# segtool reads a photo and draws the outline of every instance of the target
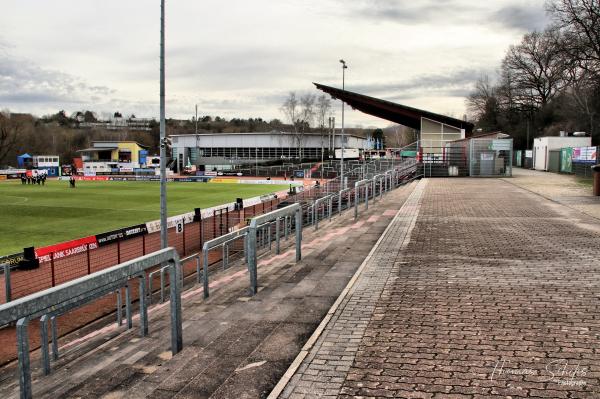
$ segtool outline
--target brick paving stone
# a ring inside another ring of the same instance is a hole
[[[282,256],[261,256],[259,263],[259,294],[248,298],[248,278],[245,265],[238,262],[226,270],[215,271],[211,278],[213,286],[210,297],[205,301],[197,285],[182,293],[183,351],[172,357],[170,351],[170,319],[168,306],[154,303],[149,311],[149,336],[139,338],[139,320],[134,317],[134,329],[125,332],[125,326],[116,329],[113,317],[99,320],[94,324],[60,339],[60,358],[52,364],[52,374],[42,377],[39,351],[32,351],[31,360],[34,397],[63,398],[187,398],[210,397],[214,399],[265,397],[272,389],[341,293],[390,221],[385,212],[397,212],[416,183],[411,183],[389,193],[366,210],[361,206],[359,220],[354,220],[352,209],[337,216],[330,222],[323,221],[318,231],[311,227],[303,230],[302,261],[295,263],[293,259],[293,236],[282,240]],[[333,347],[327,354],[336,364],[333,369],[318,373],[307,372],[307,379],[294,397],[310,397],[309,391],[324,397],[335,397],[349,367],[360,342],[360,336],[348,330],[338,330],[336,335],[352,344],[352,356]],[[0,368],[0,399],[18,397],[18,377],[15,363]],[[367,328],[369,317],[347,324],[352,327]],[[312,389],[313,383],[323,383],[322,388]],[[6,343],[14,346],[14,340]]]
[[[339,384],[338,397],[373,396],[377,397],[486,398],[493,397],[600,398],[600,318],[598,314],[598,289],[600,241],[600,223],[589,216],[531,193],[505,181],[494,179],[435,179],[420,184],[393,221],[375,254],[369,259],[353,287],[303,362],[300,371],[316,370],[318,376],[334,370],[344,373],[344,382]],[[353,365],[339,368],[324,354],[347,349]],[[280,397],[292,397],[295,385],[304,380],[304,373],[297,372]],[[360,344],[342,338],[350,331],[361,334]],[[350,327],[350,320],[369,320],[367,324]],[[412,217],[414,225],[412,232],[408,227]],[[316,396],[304,390],[307,397]]]
[[[376,305],[396,264],[395,260],[404,240],[408,235],[416,219],[421,197],[428,181],[422,180],[416,187],[392,221],[378,244],[378,249],[371,254],[357,280],[334,313],[327,327],[304,360],[303,365],[294,376],[280,397],[285,398],[292,398],[298,391],[317,398],[321,389],[336,389],[341,393],[343,382],[340,378],[333,380],[335,376],[347,377],[372,315],[377,313]],[[388,392],[376,388],[379,382],[372,388],[361,386],[356,389],[345,387],[344,394],[363,396],[386,397]],[[308,393],[304,382],[314,375],[323,376],[321,380],[310,379],[311,383]],[[346,360],[341,360],[341,356],[331,355],[332,352],[344,352]]]

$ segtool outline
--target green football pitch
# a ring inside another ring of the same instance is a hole
[[[38,247],[48,245],[150,221],[159,219],[159,182],[78,181],[75,189],[69,188],[69,181],[48,180],[45,186],[37,185],[22,185],[20,181],[8,181],[0,182],[0,255],[20,252],[24,247],[33,246]],[[249,198],[287,189],[287,185],[267,185],[249,184],[173,182],[167,185],[168,211],[169,216],[192,211],[195,207],[204,208],[235,201],[238,197]]]

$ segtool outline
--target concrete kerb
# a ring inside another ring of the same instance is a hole
[[[350,280],[337,299],[331,307],[319,325],[310,337],[301,350],[269,395],[266,399],[274,399],[278,398],[300,366],[329,323],[331,319],[341,304],[348,295],[366,266],[378,249],[382,241],[400,215],[403,208],[402,206],[397,212],[377,241],[367,256],[361,264]]]

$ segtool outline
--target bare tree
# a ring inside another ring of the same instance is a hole
[[[467,109],[469,113],[469,117],[472,119],[480,119],[486,112],[489,108],[491,102],[497,102],[496,95],[496,90],[487,74],[482,74],[475,84],[475,88],[469,95],[466,101]]]
[[[331,101],[329,97],[324,94],[317,97],[316,102],[316,115],[318,127],[320,131],[321,135],[321,161],[323,161],[324,150],[325,130],[325,119],[329,116],[331,109]],[[323,171],[322,167],[320,171]]]
[[[567,70],[567,75],[569,83],[565,93],[568,99],[566,106],[574,109],[576,114],[582,114],[587,120],[590,135],[594,138],[595,128],[594,124],[595,118],[598,113],[594,102],[596,93],[598,89],[594,80],[594,75],[589,69],[581,68],[579,63],[572,62]]]
[[[11,118],[10,110],[5,109],[0,112],[0,164],[2,164],[15,146],[21,129],[21,125]]]
[[[510,87],[513,92],[515,101],[519,105],[533,104],[538,107],[543,107],[563,89],[566,83],[564,59],[562,55],[560,34],[557,30],[552,29],[542,32],[534,32],[526,34],[519,45],[510,47],[503,61],[502,66],[503,73],[510,78]]]
[[[548,10],[554,18],[558,28],[561,30],[565,38],[562,49],[568,53],[570,59],[577,61],[580,68],[584,69],[589,73],[593,74],[596,78],[600,77],[600,3],[596,0],[552,0],[548,2]]]
[[[306,133],[310,130],[310,126],[313,124],[316,114],[315,108],[316,96],[309,93],[304,95],[300,99],[300,119],[299,123],[300,127],[300,143],[301,151],[300,158],[302,159],[304,155],[303,153],[305,133]]]
[[[298,119],[300,111],[299,106],[299,102],[296,93],[292,91],[288,95],[283,104],[281,110],[287,120],[293,128],[294,132],[294,138],[297,144],[298,154],[300,154],[301,144],[301,140],[300,133],[298,127]]]

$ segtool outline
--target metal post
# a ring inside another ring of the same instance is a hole
[[[182,232],[183,250],[183,254],[185,257],[186,253],[186,246],[185,223],[182,223]]]
[[[131,292],[130,283],[128,282],[125,287],[125,301],[126,313],[127,325],[127,329],[131,329],[132,327],[132,319],[131,298]]]
[[[55,285],[55,273],[54,256],[54,252],[52,252],[50,257],[51,261],[51,286],[54,287]]]
[[[209,297],[209,284],[208,263],[208,251],[205,252],[207,252],[205,256],[204,255],[203,270],[202,280],[203,282],[203,295],[204,299],[205,299]]]
[[[91,268],[90,255],[90,251],[89,244],[87,244],[86,249],[87,265],[87,269],[88,275],[91,274]]]
[[[329,216],[328,214],[328,219],[331,220],[332,216],[333,199],[333,195],[330,195],[329,197],[328,206],[328,210]]]
[[[43,315],[40,319],[40,339],[42,358],[42,366],[44,375],[50,375],[50,361],[49,357],[48,336],[48,323],[49,315]]]
[[[148,309],[146,299],[146,277],[145,273],[139,277],[139,297],[140,305],[139,303],[140,311],[140,320],[141,336],[143,337],[148,335]]]
[[[250,295],[255,295],[257,292],[256,270],[257,264],[257,252],[256,248],[257,234],[257,228],[250,228],[247,235],[248,245],[248,266],[250,281]]]
[[[225,270],[227,266],[226,253],[226,244],[223,244],[222,247],[222,264],[223,270]]]
[[[180,268],[181,266],[179,262],[170,261],[169,273],[170,279],[171,321],[171,349],[173,356],[181,351],[183,346],[182,335],[181,294],[180,279],[179,275],[181,272]]]
[[[20,394],[21,399],[28,399],[32,398],[31,376],[30,367],[29,347],[28,336],[28,324],[29,320],[26,318],[22,318],[17,321],[16,330],[17,328],[17,344],[19,368]]]
[[[161,248],[167,248],[168,244],[167,225],[166,181],[166,153],[167,149],[166,134],[165,107],[165,0],[161,0],[161,19],[160,23],[161,27],[160,34],[160,117],[160,202],[160,213],[161,229],[160,233],[161,241]]]
[[[197,283],[200,284],[202,279],[200,269],[201,269],[200,256],[196,256],[196,267],[197,279]]]
[[[5,301],[6,303],[10,302],[12,298],[11,291],[12,291],[11,284],[10,268],[10,264],[7,263],[3,265],[4,270],[5,288]]]
[[[164,303],[164,299],[165,283],[165,276],[166,268],[164,267],[162,267],[160,271],[160,302],[163,303]]]
[[[365,187],[365,210],[368,210],[369,191],[369,184],[366,184]]]
[[[342,188],[345,188],[344,171],[344,149],[345,145],[344,141],[345,137],[344,124],[344,101],[342,101],[342,120],[341,143],[341,180]],[[342,64],[343,79],[342,86],[342,90],[345,91],[345,69],[347,69],[347,66],[344,60],[339,60]]]
[[[267,235],[269,251],[273,250],[272,249],[272,225],[273,224],[269,223],[267,229]]]
[[[275,230],[276,238],[276,254],[279,255],[280,253],[280,224],[281,218],[277,218],[275,226],[276,226]]]
[[[121,290],[120,288],[117,292],[116,290],[117,298],[117,326],[121,326],[122,324],[122,299]]]
[[[52,350],[52,354],[53,360],[57,361],[59,357],[57,335],[57,327],[56,316],[52,316],[50,319],[51,325],[51,330]]]
[[[120,238],[117,238],[117,264],[120,264],[121,262],[121,253]]]
[[[248,241],[246,240],[246,236],[248,235],[245,235],[243,240],[244,250],[244,260],[247,265],[248,262]]]
[[[318,230],[318,219],[319,221],[318,214],[317,204],[316,201],[313,205],[312,214],[312,221],[315,227],[315,230]]]
[[[357,220],[358,216],[358,208],[360,187],[355,187],[355,195],[354,214],[354,219]]]
[[[300,261],[301,259],[301,251],[302,229],[302,212],[301,208],[296,211],[296,262]]]

